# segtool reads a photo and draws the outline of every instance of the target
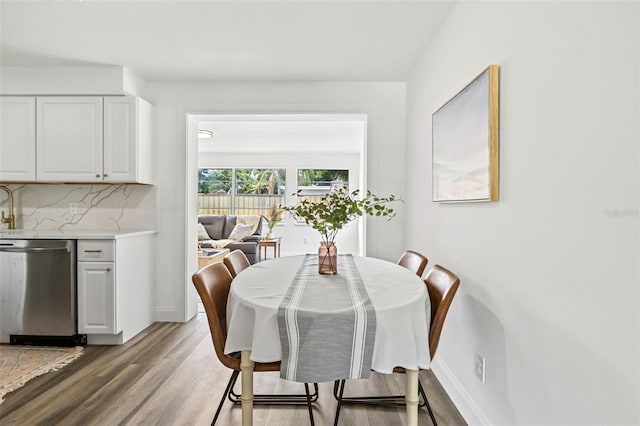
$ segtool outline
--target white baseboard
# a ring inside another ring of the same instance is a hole
[[[490,422],[475,403],[455,376],[445,363],[439,360],[434,360],[431,364],[431,369],[450,398],[469,426],[489,426]]]
[[[155,322],[180,322],[176,320],[177,313],[175,307],[156,307],[155,312]]]

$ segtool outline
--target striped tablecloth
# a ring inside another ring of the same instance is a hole
[[[335,275],[323,275],[318,273],[318,255],[306,255],[289,288],[278,310],[278,322],[282,352],[281,378],[299,382],[322,382],[345,378],[369,378],[375,337],[375,312],[357,268],[351,255],[342,255],[338,257],[339,273]]]
[[[396,366],[412,369],[428,369],[430,365],[428,338],[428,319],[430,315],[429,298],[423,281],[412,272],[391,262],[373,258],[353,256],[353,261],[375,313],[375,337],[372,351],[365,343],[363,352],[371,353],[371,368],[381,373],[391,373]],[[289,256],[257,263],[242,271],[232,283],[227,306],[227,340],[224,352],[228,354],[244,350],[251,350],[250,359],[257,362],[270,362],[284,360],[280,329],[278,323],[278,312],[305,260],[306,256]],[[329,285],[321,287],[328,302],[321,307],[328,312],[327,317],[332,318],[332,330],[340,329],[337,320],[341,306],[348,306],[347,301],[351,302],[351,295],[336,296]],[[321,364],[333,364],[337,355],[346,352],[341,348],[335,351],[314,352],[313,362],[323,368]],[[341,274],[345,265],[341,256],[338,267]],[[322,381],[318,378],[308,378],[308,382]],[[350,378],[350,373],[338,378]]]

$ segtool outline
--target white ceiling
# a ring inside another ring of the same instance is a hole
[[[454,4],[454,0],[370,1],[331,0],[327,1],[136,1],[2,1],[0,5],[0,65],[5,66],[58,66],[124,65],[146,81],[223,80],[339,80],[404,81]]]

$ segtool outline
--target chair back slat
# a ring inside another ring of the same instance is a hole
[[[431,318],[429,336],[429,344],[431,359],[435,356],[443,326],[450,306],[459,286],[460,282],[459,278],[453,273],[440,265],[436,265],[428,271],[424,281],[428,290],[431,306]]]
[[[226,266],[231,274],[234,278],[243,270],[251,266],[250,262],[246,256],[242,251],[238,249],[231,252],[225,256],[223,261],[225,266]]]
[[[397,264],[406,268],[412,271],[421,278],[428,262],[427,258],[421,254],[415,251],[411,250],[406,250],[402,255],[398,261]]]

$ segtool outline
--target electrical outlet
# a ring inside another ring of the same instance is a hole
[[[484,357],[476,351],[475,351],[474,355],[475,363],[475,374],[479,381],[483,384],[485,384],[486,379],[486,375],[485,366],[486,366]]]
[[[308,242],[307,238],[304,238],[303,243],[305,245],[309,244],[308,243]]]

